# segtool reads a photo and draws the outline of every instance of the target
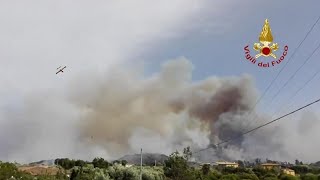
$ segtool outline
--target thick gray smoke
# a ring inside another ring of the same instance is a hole
[[[80,129],[81,135],[79,142],[88,139],[89,144],[98,145],[110,152],[116,157],[134,150],[137,151],[141,147],[150,152],[168,153],[189,145],[194,149],[202,148],[237,135],[250,128],[248,114],[256,99],[256,93],[252,79],[248,76],[222,78],[210,77],[202,81],[196,82],[191,81],[192,66],[188,60],[181,58],[180,59],[166,63],[159,74],[155,74],[150,78],[143,78],[136,73],[125,70],[120,71],[116,70],[83,85],[86,89],[81,88],[80,92],[75,93],[78,86],[74,87],[72,102],[87,112],[81,119]],[[245,158],[243,157],[234,157],[233,153],[228,153],[228,150],[241,151],[244,138],[229,143],[226,151],[213,153],[209,158]],[[208,160],[207,153],[198,156],[200,160],[204,159]],[[96,85],[89,85],[94,81]],[[252,128],[256,124],[251,124]]]
[[[188,146],[195,150],[200,149],[238,135],[242,132],[270,119],[259,114],[257,123],[252,123],[248,115],[256,100],[257,96],[252,77],[245,75],[238,77],[212,77],[196,82],[192,81],[192,64],[184,57],[165,63],[160,72],[147,78],[140,73],[132,69],[116,68],[103,75],[87,74],[80,78],[71,82],[66,93],[49,94],[44,92],[32,94],[26,97],[21,108],[12,110],[3,110],[2,117],[8,120],[1,124],[0,139],[1,152],[0,157],[4,159],[22,161],[66,157],[88,159],[98,156],[113,159],[128,153],[136,153],[141,147],[146,152],[168,154],[176,150]],[[309,155],[299,154],[302,149],[291,152],[287,150],[297,147],[291,136],[296,127],[278,126],[271,125],[254,133],[231,142],[218,149],[213,149],[196,154],[195,157],[202,161],[207,161],[221,159],[246,159],[261,157],[281,159],[290,158],[313,158],[317,155],[311,150]],[[315,122],[309,120],[297,134],[294,138],[298,139],[308,135],[304,134],[303,129],[310,128],[312,130],[313,126],[307,125]],[[305,117],[310,120],[315,117]],[[290,144],[288,140],[292,140]]]

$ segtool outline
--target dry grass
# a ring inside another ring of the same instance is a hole
[[[29,173],[32,175],[56,175],[58,173],[59,169],[58,167],[51,166],[47,166],[39,165],[37,166],[22,166],[18,167],[18,170],[21,171]]]

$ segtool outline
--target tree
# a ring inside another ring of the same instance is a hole
[[[118,160],[116,160],[111,163],[115,164],[120,164],[120,161]]]
[[[55,179],[60,180],[65,180],[70,179],[65,175],[67,174],[63,173],[60,169],[55,176],[54,175]]]
[[[242,173],[254,173],[248,169],[239,167],[240,168],[228,167],[223,167],[225,168],[221,169],[221,172],[224,174],[235,174],[239,173],[237,174]]]
[[[202,169],[202,174],[204,175],[208,175],[210,171],[210,164],[203,164]]]
[[[73,160],[71,160],[67,158],[63,158],[61,159],[57,159],[53,162],[57,165],[59,165],[65,169],[69,170],[70,169],[74,167],[75,165],[75,161]]]
[[[184,155],[181,156],[177,150],[176,152],[172,153],[166,161],[165,159],[164,172],[165,176],[170,178],[173,180],[191,180],[195,179],[194,176],[195,175],[192,171],[191,168],[188,167],[187,162],[187,158],[186,160]]]
[[[312,173],[308,173],[306,174],[301,176],[301,180],[318,180],[318,179],[317,175],[311,174]]]
[[[93,165],[96,169],[96,167],[99,168],[108,168],[109,166],[109,162],[106,161],[102,158],[94,158],[92,162]]]
[[[271,172],[268,173],[263,176],[263,180],[264,178],[265,180],[268,179],[272,180],[270,179],[277,179],[275,180],[279,179],[276,177],[278,176],[273,173],[269,173]]]
[[[299,178],[294,176],[283,174],[285,175],[281,175],[279,179],[282,180],[299,180]]]
[[[267,177],[262,180],[278,180],[278,178],[276,177]]]
[[[238,175],[241,180],[245,179],[246,180],[259,180],[259,179],[255,174],[251,173],[242,173],[238,174]]]
[[[82,167],[86,165],[87,163],[85,161],[81,160],[76,160],[75,162],[75,166],[81,166]]]
[[[276,175],[274,172],[266,170],[260,167],[256,167],[255,169],[254,167],[252,171],[258,176],[258,178],[262,179],[262,177],[266,176],[268,173],[269,175],[272,174]]]
[[[80,172],[76,169],[72,169],[70,177],[70,180],[75,180],[79,173]]]
[[[218,172],[214,170],[212,171],[210,171],[208,175],[204,176],[204,178],[202,179],[207,180],[218,180],[221,176],[222,175]]]
[[[235,174],[227,174],[229,175],[224,175],[219,179],[222,180],[240,180],[240,178]]]
[[[245,163],[243,161],[239,160],[238,161],[239,167],[243,167],[244,168],[245,167]]]
[[[128,162],[126,160],[122,160],[121,163],[123,166],[126,166]]]
[[[309,173],[313,170],[308,167],[303,165],[296,165],[298,166],[294,166],[290,168],[292,169],[298,174],[304,174]]]
[[[192,153],[189,146],[183,149],[183,156],[187,161],[192,157]]]
[[[7,163],[7,162],[5,163],[1,163],[0,166],[0,179],[8,179],[12,177],[10,176],[18,177],[18,171],[17,167],[13,164],[11,163]]]
[[[261,159],[257,158],[256,157],[255,162],[257,165],[260,164],[261,164]]]

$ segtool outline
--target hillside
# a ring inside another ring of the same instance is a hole
[[[45,166],[39,165],[35,165],[33,166],[22,166],[18,167],[18,170],[24,172],[30,173],[32,175],[56,175],[59,170],[59,168],[52,166]]]

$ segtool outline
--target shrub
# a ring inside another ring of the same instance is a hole
[[[284,174],[280,176],[280,179],[283,180],[299,180],[299,178],[291,175],[289,175]]]
[[[238,174],[238,175],[241,180],[247,179],[248,180],[259,180],[259,179],[255,174],[245,173],[242,173]]]
[[[318,179],[317,175],[311,174],[312,173],[308,173],[304,175],[301,175],[301,180],[318,180]]]
[[[227,174],[229,175],[224,175],[219,179],[222,180],[240,180],[240,178],[235,174]]]

